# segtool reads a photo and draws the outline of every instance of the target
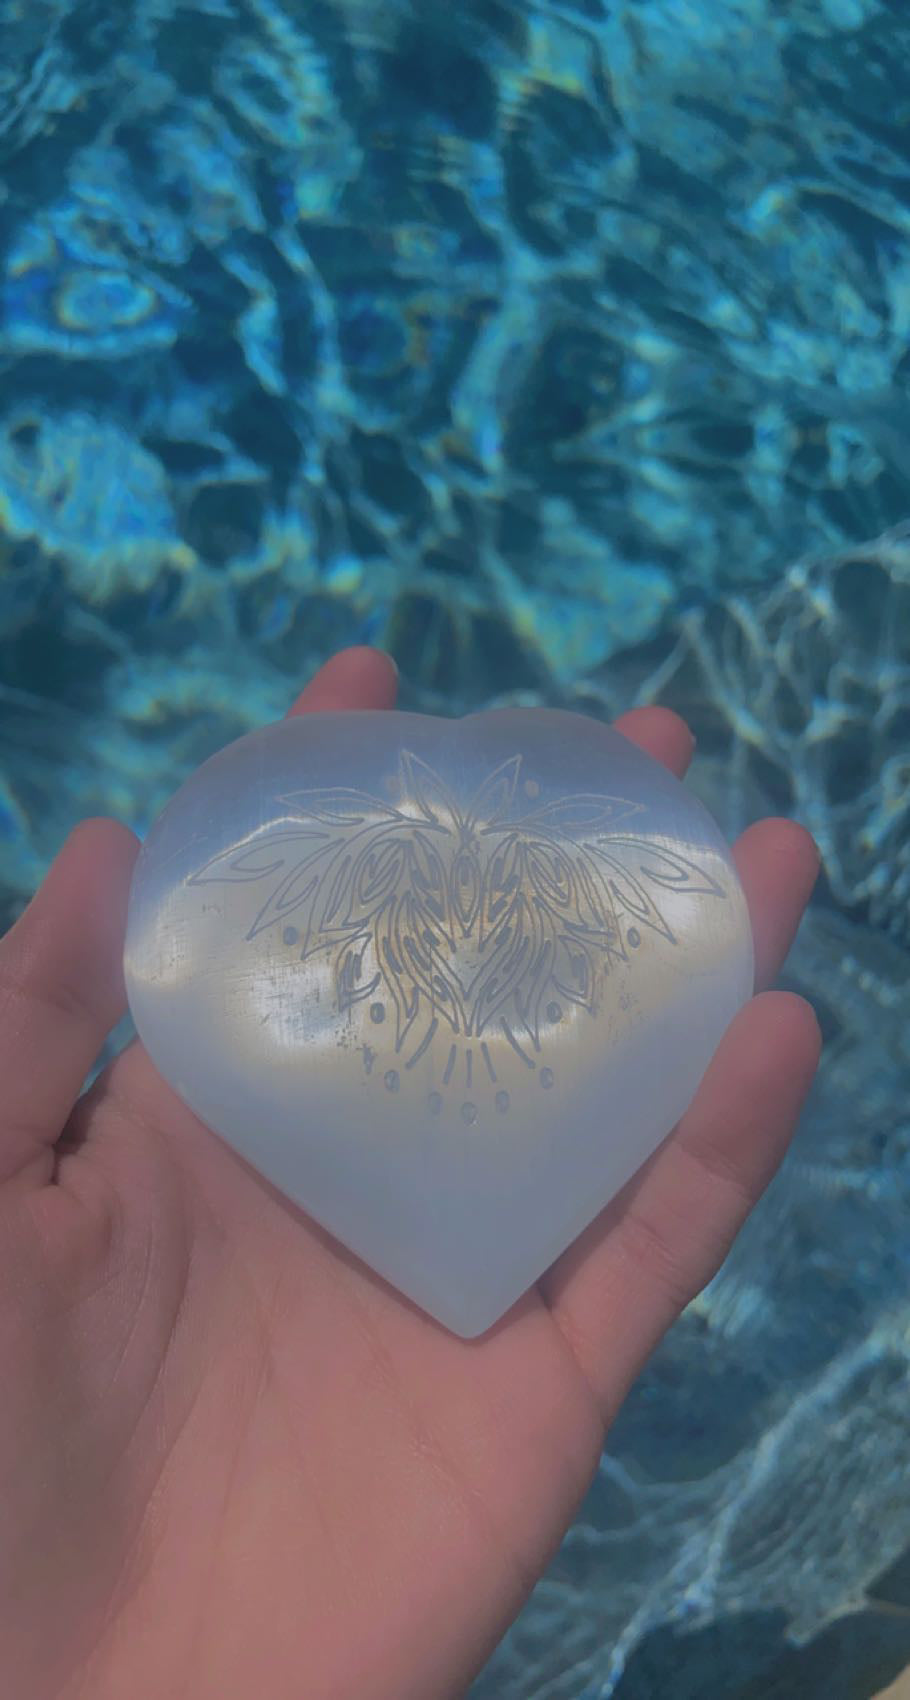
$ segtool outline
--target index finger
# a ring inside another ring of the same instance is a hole
[[[333,655],[320,669],[299,695],[288,712],[288,717],[315,711],[343,711],[365,709],[388,709],[394,706],[397,694],[398,670],[393,658],[385,652],[366,646],[352,646]]]

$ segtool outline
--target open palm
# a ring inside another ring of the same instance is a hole
[[[647,1165],[496,1327],[472,1342],[453,1337],[380,1280],[245,1165],[180,1102],[135,1042],[78,1098],[83,1079],[125,1004],[120,964],[135,837],[114,821],[89,820],[72,833],[31,905],[0,945],[0,1660],[5,1694],[50,1700],[431,1700],[463,1694],[553,1555],[594,1473],[606,1429],[647,1355],[684,1305],[707,1282],[782,1157],[818,1059],[818,1029],[810,1007],[789,993],[761,991],[778,971],[816,875],[812,839],[792,823],[767,820],[742,835],[735,854],[753,920],[759,994],[730,1026],[688,1114]],[[334,657],[303,694],[294,711],[392,706],[394,670],[380,653],[357,648]],[[692,739],[674,714],[648,708],[622,718],[620,731],[682,774]]]

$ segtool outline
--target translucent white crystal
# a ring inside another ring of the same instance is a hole
[[[628,1180],[684,1111],[727,1024],[752,991],[752,944],[747,909],[725,842],[707,811],[662,767],[598,721],[561,711],[515,708],[450,719],[395,712],[314,713],[271,725],[232,744],[191,775],[154,824],[136,864],[124,966],[134,1024],[161,1073],[211,1128],[383,1278],[456,1333],[469,1338],[491,1326]]]

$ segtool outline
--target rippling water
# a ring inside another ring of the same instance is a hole
[[[403,704],[452,713],[492,701],[554,701],[602,715],[657,695],[687,711],[700,738],[694,780],[730,832],[768,807],[799,813],[823,844],[827,872],[789,972],[821,1009],[830,1047],[794,1156],[717,1281],[673,1332],[627,1403],[590,1496],[551,1571],[475,1690],[500,1700],[699,1695],[848,1695],[910,1656],[910,1619],[867,1603],[902,1588],[881,1578],[907,1538],[907,1139],[910,850],[910,148],[910,23],[903,0],[466,0],[451,8],[409,0],[0,0],[0,896],[11,917],[78,816],[109,811],[143,830],[185,772],[226,740],[282,710],[306,673],[339,644],[363,640],[391,647],[403,669]]]

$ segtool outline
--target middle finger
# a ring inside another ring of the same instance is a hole
[[[768,818],[746,828],[733,847],[733,857],[748,905],[755,949],[755,988],[762,991],[774,982],[787,955],[817,876],[820,858],[813,838],[801,825],[788,819]],[[684,721],[669,709],[649,707],[632,710],[617,719],[615,728],[681,778],[686,774],[695,742]]]

